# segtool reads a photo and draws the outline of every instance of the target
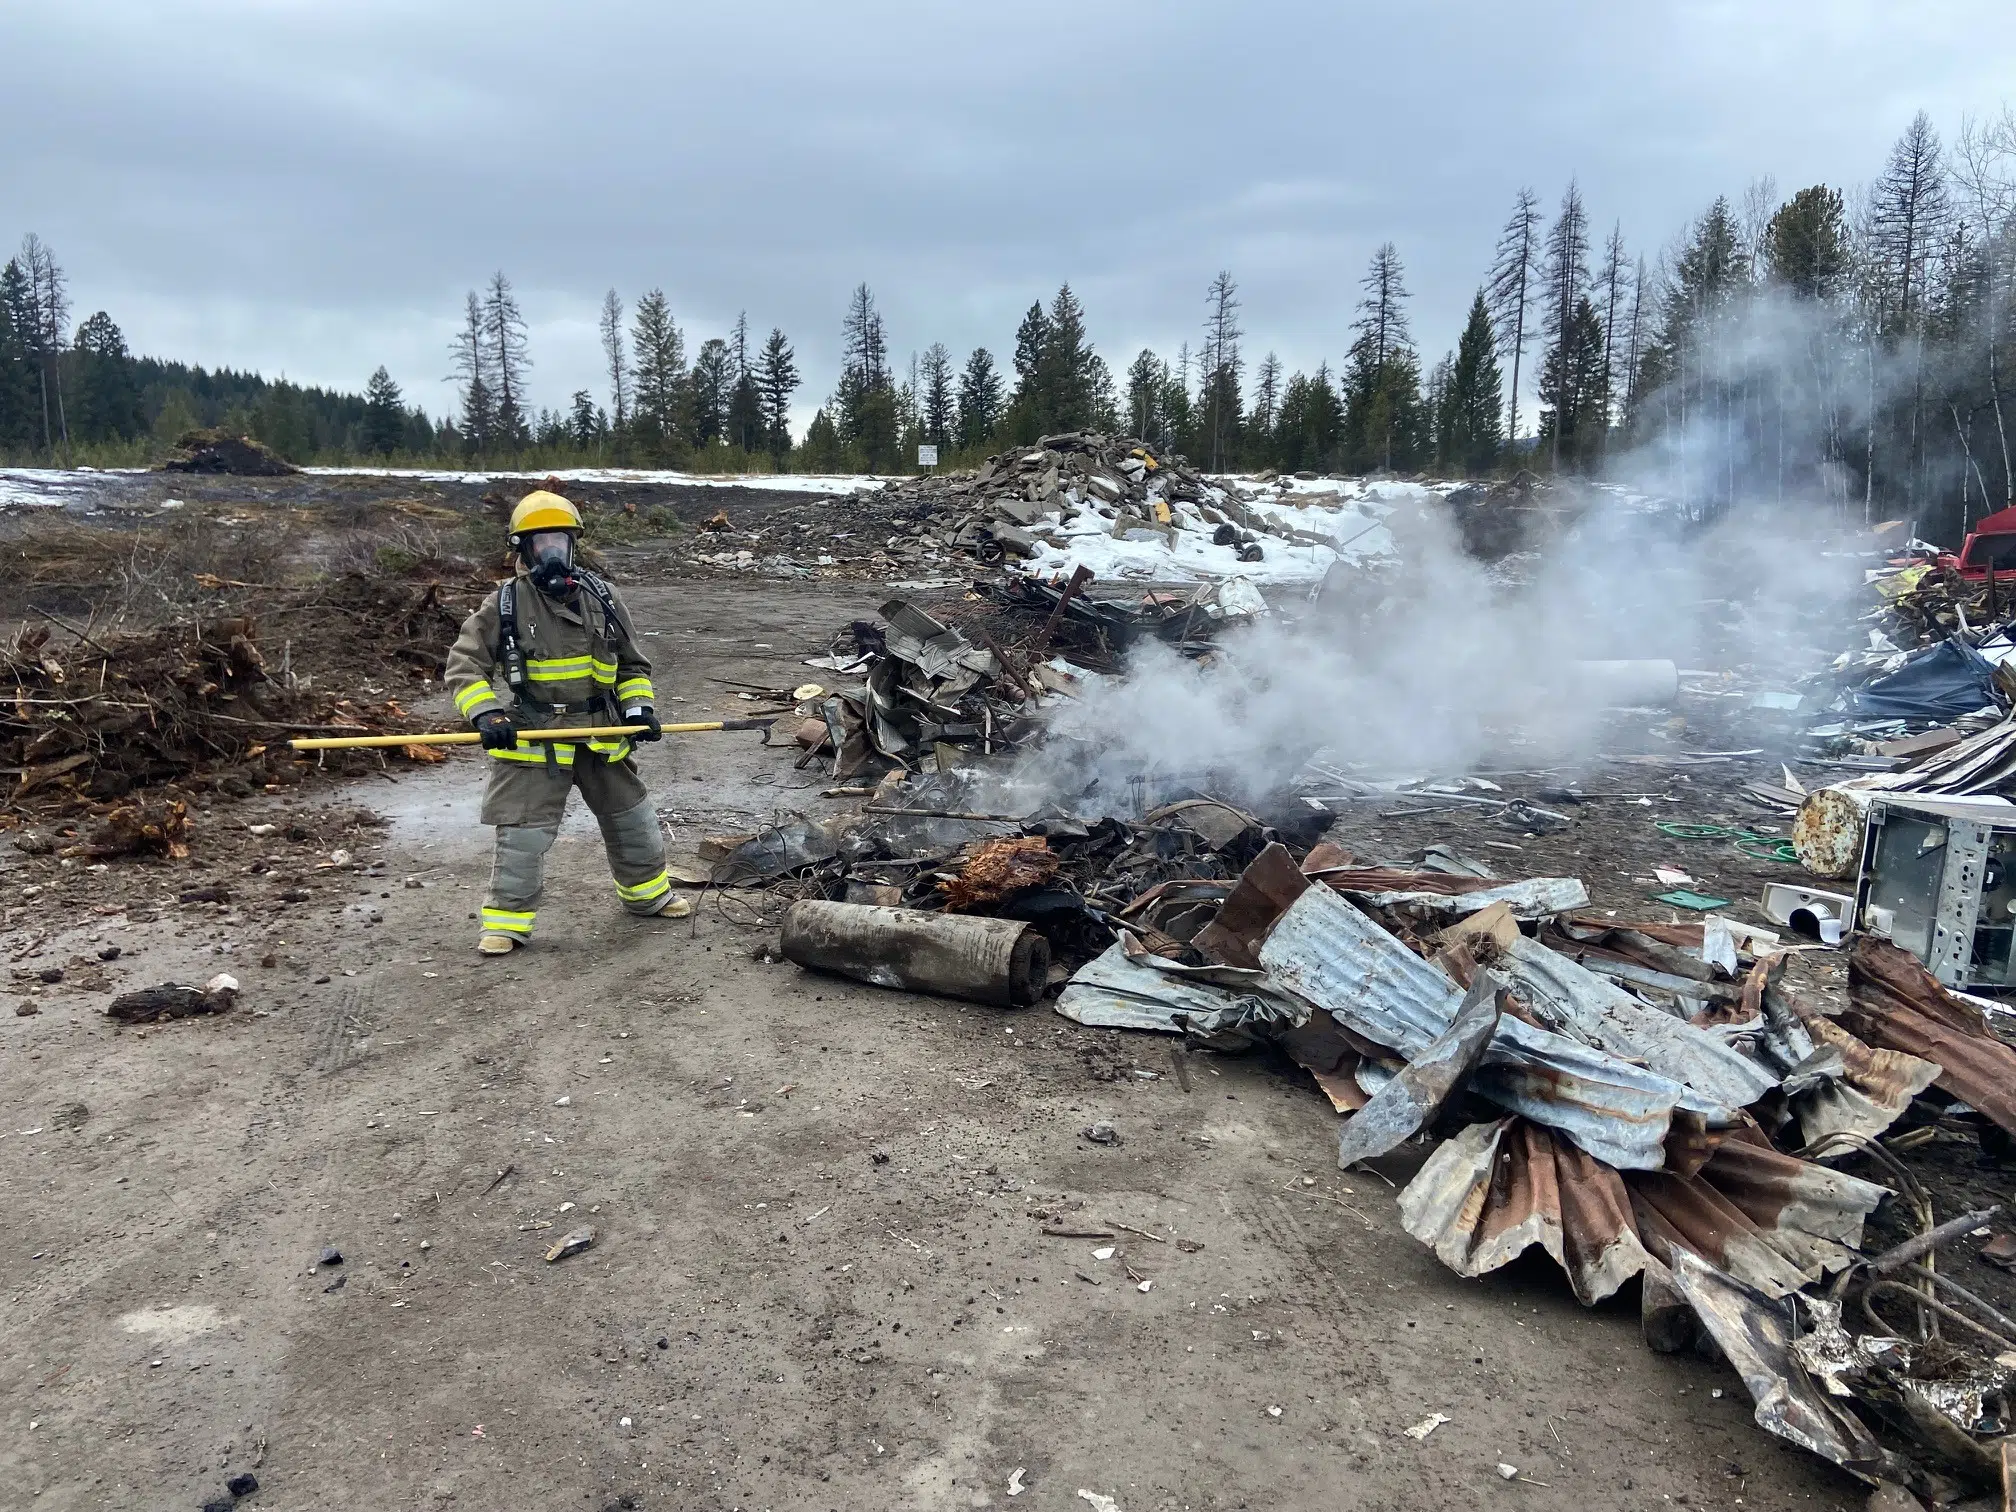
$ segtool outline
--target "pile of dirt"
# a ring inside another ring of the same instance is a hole
[[[280,476],[296,474],[301,470],[279,456],[264,444],[247,436],[216,429],[195,429],[186,432],[177,440],[175,454],[160,466],[165,471],[244,476]]]

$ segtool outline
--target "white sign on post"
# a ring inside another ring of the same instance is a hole
[[[938,448],[934,445],[920,445],[918,449],[917,461],[919,466],[934,467],[938,464]]]

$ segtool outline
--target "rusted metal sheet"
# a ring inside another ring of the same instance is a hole
[[[1887,941],[1861,935],[1850,952],[1849,1002],[1839,1022],[1859,1039],[1876,1048],[1898,1051],[1932,1062],[1940,1069],[1936,1086],[1982,1113],[2008,1132],[2016,1133],[2016,1051],[1992,1035],[1978,1010],[1948,992],[1916,958]]]
[[[1505,1015],[1471,1081],[1472,1089],[1505,1108],[1562,1131],[1587,1153],[1619,1169],[1659,1170],[1676,1106],[1723,1124],[1733,1118],[1733,1111],[1710,1102],[1673,1080],[1573,1040]],[[1306,1000],[1358,1036],[1412,1060],[1448,1027],[1461,1000],[1460,990],[1444,973],[1412,952],[1343,898],[1324,889],[1311,887],[1282,915],[1260,951],[1260,960],[1275,984]]]
[[[1258,947],[1279,916],[1311,885],[1298,869],[1284,846],[1273,841],[1246,867],[1214,919],[1197,932],[1192,943],[1209,957],[1239,967],[1259,967]]]
[[[1482,972],[1447,1029],[1415,1057],[1344,1124],[1340,1134],[1339,1163],[1342,1168],[1392,1151],[1430,1122],[1470,1074],[1486,1050],[1500,1020],[1499,980]]]
[[[1626,1189],[1618,1173],[1526,1119],[1510,1118],[1472,1126],[1439,1147],[1398,1199],[1404,1227],[1457,1273],[1471,1278],[1496,1270],[1537,1243],[1563,1268],[1578,1299],[1590,1305],[1611,1295],[1630,1277],[1656,1264],[1638,1240]]]
[[[1522,936],[1514,942],[1502,965],[1539,1021],[1589,1045],[1642,1065],[1688,1087],[1715,1103],[1738,1108],[1748,1106],[1778,1084],[1778,1077],[1704,1031],[1667,1012],[1651,1006],[1561,954]]]
[[[1754,1402],[1754,1418],[1761,1427],[1870,1481],[1881,1478],[1889,1459],[1859,1416],[1821,1390],[1793,1357],[1791,1347],[1798,1331],[1792,1303],[1765,1296],[1695,1255],[1683,1252],[1672,1263],[1673,1280],[1691,1305],[1701,1325],[1741,1376]]]
[[[1918,1095],[1934,1084],[1941,1074],[1938,1064],[1901,1051],[1871,1047],[1832,1020],[1817,1015],[1807,1023],[1808,1032],[1841,1061],[1842,1073],[1792,1097],[1791,1104],[1804,1144],[1811,1145],[1833,1133],[1850,1132],[1871,1139],[1888,1129]]]
[[[1782,1297],[1851,1262],[1866,1218],[1889,1190],[1818,1164],[1787,1156],[1744,1137],[1724,1140],[1697,1174],[1684,1178],[1668,1172],[1631,1172],[1626,1178],[1643,1242],[1671,1266],[1678,1251],[1692,1252],[1770,1297]]]

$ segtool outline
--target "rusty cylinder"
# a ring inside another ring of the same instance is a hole
[[[1003,1007],[1022,1007],[1037,1002],[1046,985],[1049,968],[1049,942],[1022,921],[807,899],[793,904],[782,925],[781,950],[785,958],[803,967],[842,975],[887,988],[945,995]]]

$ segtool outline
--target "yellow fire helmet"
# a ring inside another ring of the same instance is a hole
[[[509,521],[509,538],[516,545],[521,535],[542,531],[566,530],[578,533],[584,528],[580,512],[572,502],[558,494],[539,489],[524,496],[513,509]]]

